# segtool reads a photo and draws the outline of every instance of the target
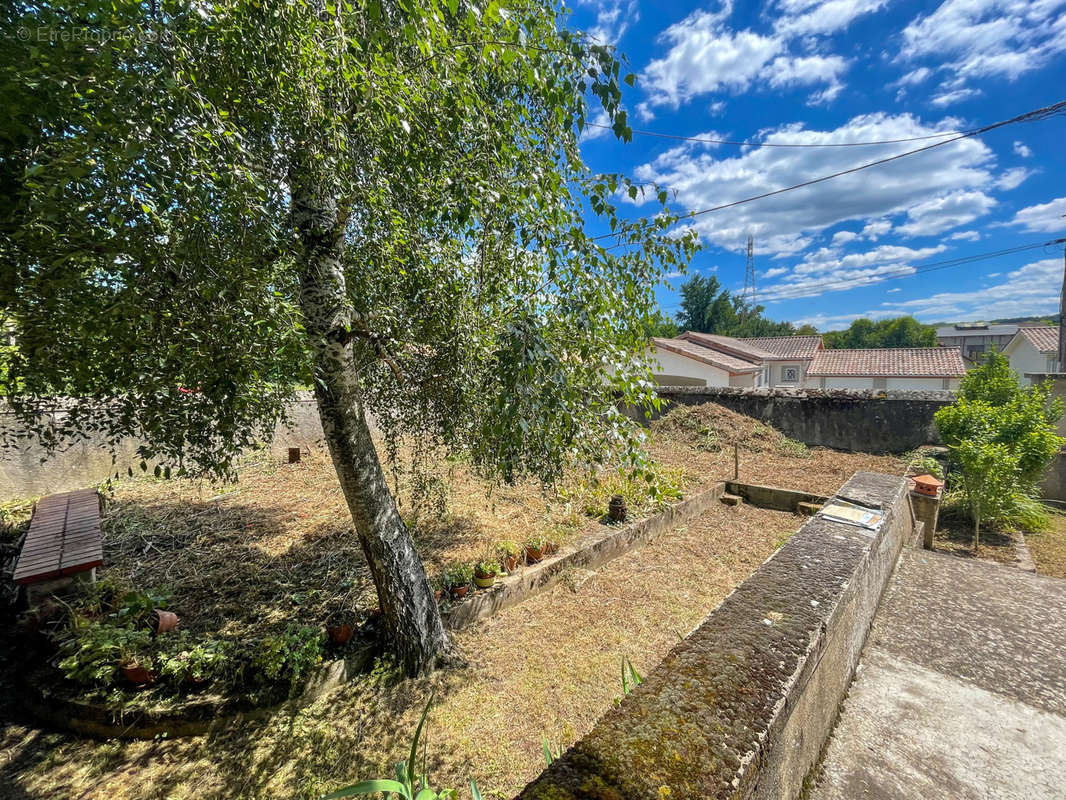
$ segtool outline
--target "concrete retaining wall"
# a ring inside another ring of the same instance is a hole
[[[797,798],[830,733],[881,596],[905,540],[913,535],[906,480],[899,477],[857,472],[838,494],[885,507],[887,518],[876,533],[815,516],[716,609],[696,631],[675,647],[641,685],[598,721],[594,729],[521,792],[523,800],[661,800],[665,798]]]
[[[478,592],[443,613],[446,626],[452,629],[461,629],[524,601],[553,585],[570,569],[593,569],[635,547],[645,544],[663,533],[687,522],[706,510],[721,498],[725,488],[725,484],[718,484],[700,493],[669,506],[653,516],[619,528],[611,527],[584,536],[576,542],[538,564],[522,568],[517,574],[505,577],[488,590]]]
[[[124,439],[114,450],[115,461],[105,436],[93,435],[49,456],[44,449],[34,444],[25,444],[0,450],[0,501],[37,496],[95,486],[116,473],[125,475],[129,467],[138,473],[141,460],[136,451],[140,442],[135,439]],[[290,425],[277,425],[270,447],[275,456],[285,459],[288,447],[310,448],[322,446],[322,431],[316,404],[310,392],[302,392],[289,409]],[[9,429],[13,424],[13,414],[9,411],[0,411],[0,428]]]
[[[690,387],[659,387],[658,394],[665,401],[660,415],[676,404],[693,405],[710,401],[769,424],[791,437],[812,446],[824,446],[842,450],[868,452],[904,452],[925,444],[937,443],[939,438],[933,422],[933,413],[954,400],[954,393],[939,391],[885,391],[798,389],[743,389],[727,387],[694,388]],[[623,409],[634,419],[644,421],[643,413],[635,409]]]
[[[1044,499],[1062,502],[1066,502],[1066,452],[1059,452],[1052,461],[1041,483],[1041,495]]]

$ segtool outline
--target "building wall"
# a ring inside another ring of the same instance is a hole
[[[758,373],[745,373],[730,376],[728,385],[732,387],[747,387],[751,388],[755,387]]]
[[[730,385],[730,377],[727,371],[697,361],[671,352],[663,349],[657,349],[652,352],[650,359],[653,373],[657,382],[663,385],[669,385],[669,376],[675,376],[703,381],[703,385],[725,387]]]
[[[916,377],[876,379],[872,377],[828,377],[824,378],[808,378],[806,386],[810,388],[866,390],[943,391],[957,391],[960,379],[954,378],[947,379],[939,378],[924,378]]]
[[[1016,372],[1022,385],[1030,385],[1032,381],[1026,377],[1026,373],[1045,373],[1054,371],[1054,363],[1058,360],[1039,352],[1029,341],[1020,336],[1014,346],[1005,351],[1011,369]]]
[[[770,362],[769,366],[770,380],[771,387],[799,388],[804,387],[806,380],[806,372],[809,365],[809,360],[799,360],[787,362]],[[793,368],[797,370],[798,377],[797,381],[786,382],[784,379],[785,370]]]
[[[1001,335],[976,334],[938,337],[938,345],[948,347],[959,346],[965,359],[972,361],[977,360],[984,354],[992,350],[1002,351],[1011,340],[1014,334]]]

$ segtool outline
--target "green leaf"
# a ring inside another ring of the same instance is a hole
[[[380,779],[363,781],[323,796],[320,800],[338,800],[342,798],[386,792],[395,793],[406,799],[410,800],[410,796],[404,784],[391,780]]]

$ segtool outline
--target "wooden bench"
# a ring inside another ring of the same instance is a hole
[[[102,499],[95,488],[46,496],[37,503],[14,572],[15,582],[27,586],[46,583],[58,584],[77,574],[92,571],[103,563],[102,536],[100,525]]]

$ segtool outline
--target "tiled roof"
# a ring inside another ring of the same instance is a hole
[[[821,350],[815,354],[808,370],[808,376],[824,377],[960,377],[965,374],[965,366],[958,346],[934,348],[895,348],[852,350],[845,349]]]
[[[773,354],[775,359],[811,359],[822,345],[821,337],[816,335],[805,336],[762,337],[737,339],[737,341],[747,343]]]
[[[683,339],[652,338],[653,346],[720,368],[734,374],[759,371],[761,367],[757,364],[730,355]]]
[[[709,334],[687,331],[679,335],[680,339],[687,340],[755,363],[765,359],[775,359],[774,353],[762,348],[750,340],[746,340],[714,334]]]
[[[1046,354],[1057,354],[1059,343],[1059,328],[1055,326],[1039,326],[1035,327],[1021,327],[1017,333],[1022,336],[1040,352]]]

